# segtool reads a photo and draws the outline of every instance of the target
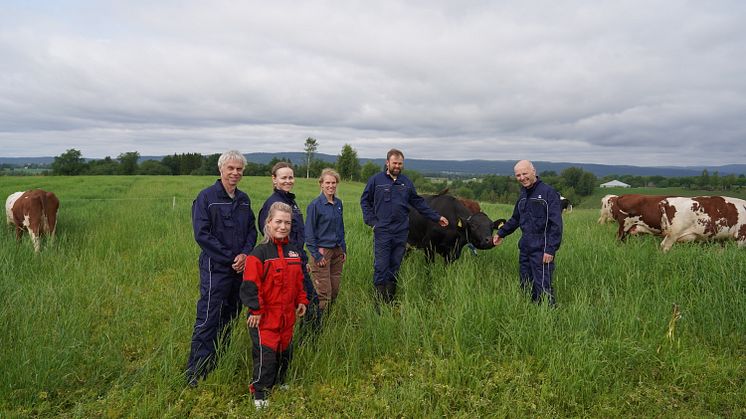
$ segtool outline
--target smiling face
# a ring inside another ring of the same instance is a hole
[[[514,168],[515,176],[516,180],[525,188],[529,188],[537,181],[536,171],[532,164],[528,161],[524,160],[517,163]]]
[[[325,175],[320,183],[322,192],[327,198],[331,198],[335,196],[337,188],[338,183],[336,178],[332,175]]]
[[[292,225],[291,214],[285,211],[276,210],[267,220],[267,231],[269,235],[275,239],[280,240],[286,238],[289,234]]]
[[[234,190],[241,179],[242,179],[244,167],[241,161],[234,160],[229,160],[223,164],[223,166],[219,168],[222,183],[226,189],[230,191]]]
[[[275,188],[286,192],[290,192],[293,188],[295,180],[294,173],[292,169],[287,167],[278,169],[272,177],[273,184]]]

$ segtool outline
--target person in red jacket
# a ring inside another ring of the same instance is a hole
[[[291,229],[292,208],[285,203],[277,202],[271,205],[264,228],[264,239],[260,245],[256,246],[246,260],[240,292],[241,302],[250,309],[247,323],[252,342],[253,374],[250,390],[255,400],[255,406],[259,409],[267,406],[266,396],[275,384],[282,384],[292,356],[292,348],[291,344],[296,316],[302,317],[305,313],[308,302],[303,283],[304,279],[303,266],[300,256],[301,249],[289,243],[288,236]]]

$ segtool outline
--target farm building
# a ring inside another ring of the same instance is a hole
[[[631,186],[630,185],[620,181],[616,180],[612,180],[612,181],[607,182],[600,185],[600,187],[604,188],[617,187],[628,188]]]

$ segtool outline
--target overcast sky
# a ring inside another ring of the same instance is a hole
[[[208,154],[234,149],[244,152],[302,151],[306,137],[316,137],[321,153],[338,154],[346,142],[362,157],[383,157],[390,147],[401,148],[407,158],[516,160],[522,159],[650,166],[746,163],[746,1],[631,1],[491,1],[464,0],[368,1],[138,1],[0,1],[0,156],[56,156],[73,147],[86,157],[100,158],[130,151],[153,155],[193,152]]]

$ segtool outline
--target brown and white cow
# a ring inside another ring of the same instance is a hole
[[[659,204],[659,208],[664,238],[661,244],[662,251],[667,252],[677,242],[706,241],[712,240],[717,241],[735,239],[739,246],[746,246],[746,200],[721,196],[700,196],[691,198],[679,197],[673,197],[662,200]]]
[[[34,246],[36,252],[40,252],[40,237],[45,234],[49,234],[52,239],[56,229],[57,213],[59,206],[59,200],[52,192],[48,192],[40,189],[35,189],[24,192],[17,192],[9,196],[6,202],[6,214],[8,218],[8,223],[14,224],[16,232],[16,238],[19,242],[25,229],[28,231]]]
[[[633,194],[627,194],[616,197],[612,202],[610,207],[612,216],[618,223],[617,239],[624,240],[628,234],[646,234],[661,235],[661,218],[658,203],[669,196]]]
[[[608,194],[601,199],[601,203],[600,216],[597,222],[600,224],[603,224],[607,222],[611,222],[615,220],[613,216],[613,209],[615,205],[616,200],[619,196],[612,194]]]

